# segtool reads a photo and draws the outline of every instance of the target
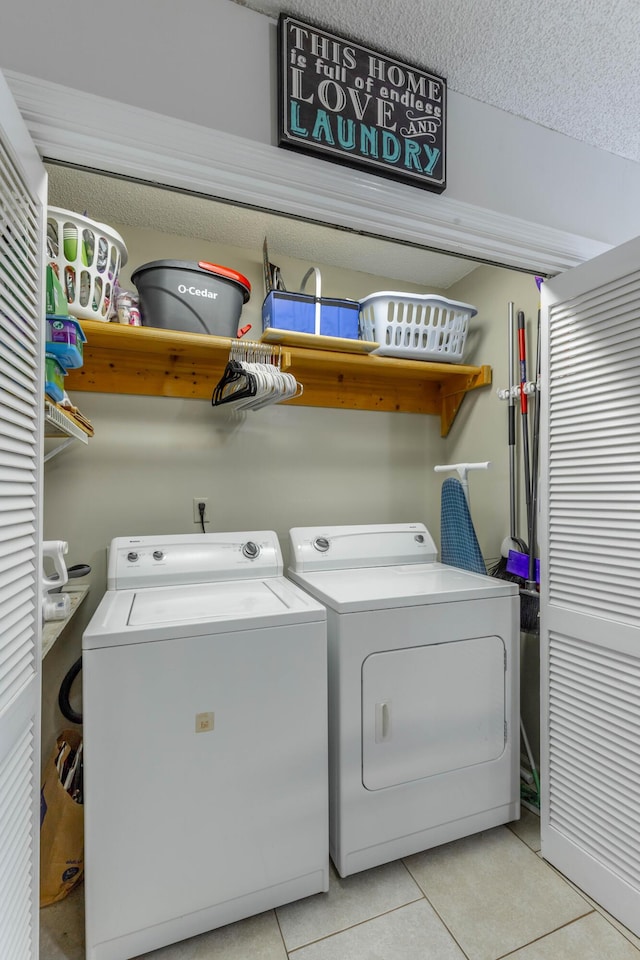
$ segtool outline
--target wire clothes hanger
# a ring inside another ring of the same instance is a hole
[[[225,370],[212,395],[212,406],[218,406],[224,404],[233,403],[235,409],[254,410],[264,406],[301,396],[303,391],[303,386],[297,382],[294,376],[281,370],[281,348],[252,341],[237,340],[232,343],[228,360]]]

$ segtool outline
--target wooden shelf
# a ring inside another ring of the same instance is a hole
[[[439,415],[441,422],[441,435],[446,437],[467,391],[491,384],[491,367],[402,360],[376,356],[287,346],[282,348],[282,367],[292,373],[304,386],[304,394],[298,399],[287,402],[298,405],[350,409],[406,412]],[[84,346],[84,367],[68,372],[66,389],[73,390],[210,400],[227,362],[232,339],[146,327],[137,327],[82,320],[87,342]]]

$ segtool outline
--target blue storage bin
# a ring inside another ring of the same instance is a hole
[[[305,276],[302,282],[303,289],[307,278],[314,272],[316,277],[316,296],[275,290],[270,292],[264,300],[262,311],[263,330],[270,328],[282,329],[302,333],[350,339],[358,339],[359,331],[359,302],[346,299],[324,298],[320,296],[320,276],[317,268],[312,268]]]
[[[357,302],[341,300],[320,299],[320,328],[316,331],[316,303],[315,298],[299,294],[277,291],[272,291],[265,299],[262,310],[263,329],[276,328],[311,334],[318,333],[324,336],[358,339],[359,306]]]

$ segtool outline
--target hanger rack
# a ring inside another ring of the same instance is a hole
[[[292,374],[283,371],[283,354],[280,346],[252,341],[237,340],[232,342],[226,367],[220,380],[214,389],[211,402],[213,406],[232,404],[238,409],[255,409],[301,396],[304,388]],[[284,358],[286,365],[290,365],[290,358],[285,354]]]

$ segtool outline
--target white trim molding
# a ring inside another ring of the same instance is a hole
[[[606,251],[611,245],[495,212],[309,157],[302,157],[275,147],[6,70],[5,76],[40,155],[47,160],[58,161],[333,226],[500,265],[554,275]]]

